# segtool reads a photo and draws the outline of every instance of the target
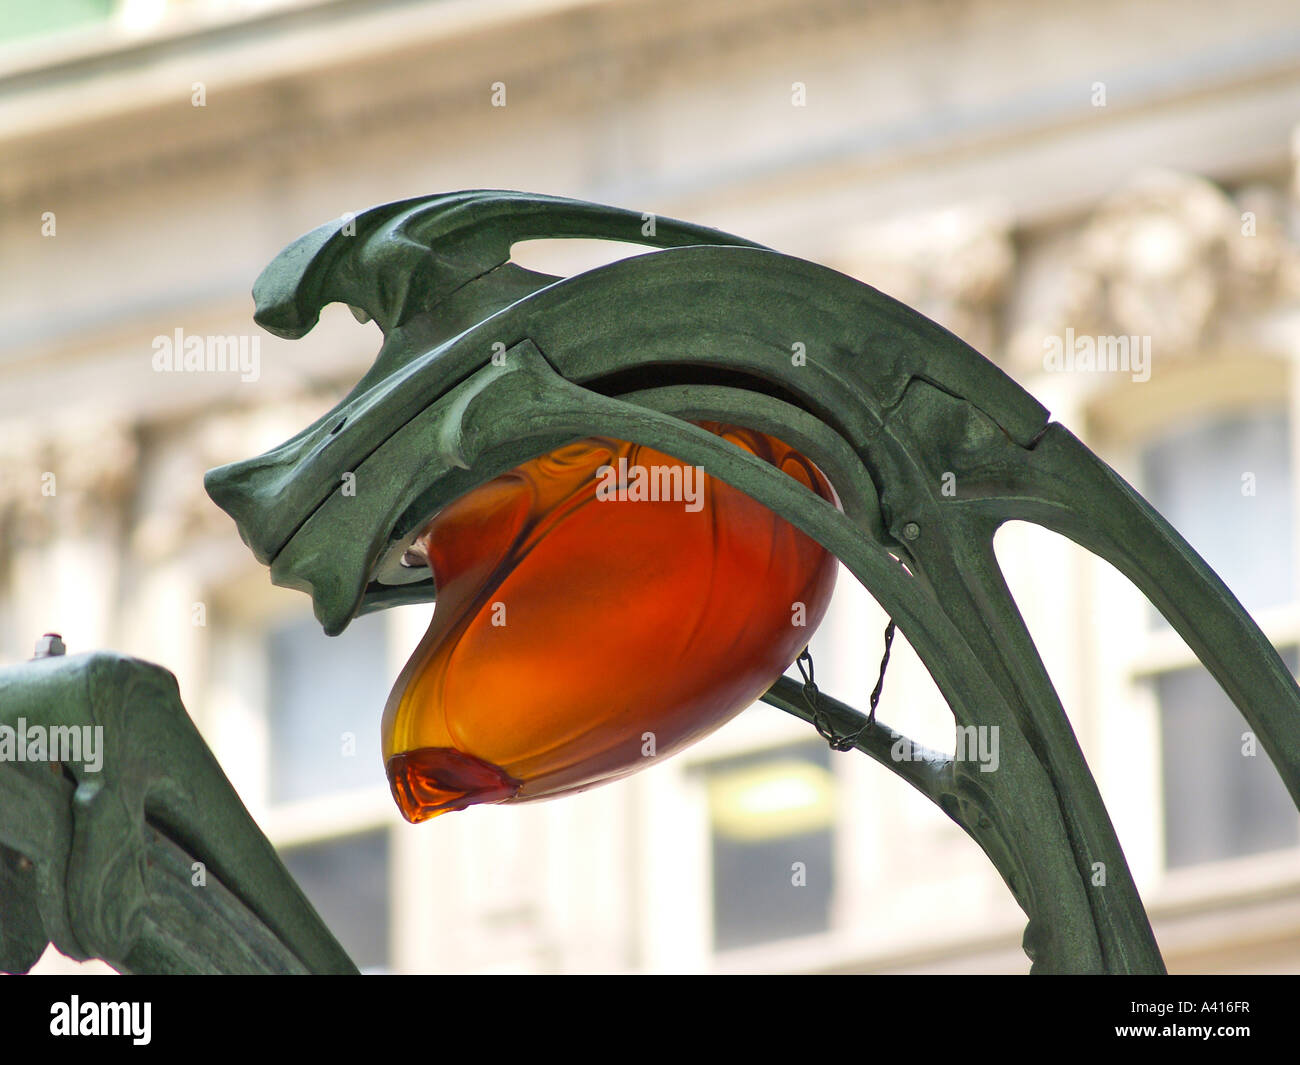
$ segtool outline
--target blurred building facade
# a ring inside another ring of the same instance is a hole
[[[474,809],[412,828],[395,814],[378,757],[378,720],[389,686],[428,622],[428,608],[366,616],[331,642],[316,627],[305,596],[275,588],[201,489],[204,469],[273,447],[335,403],[375,355],[379,333],[334,306],[307,339],[287,343],[255,330],[248,287],[281,246],[322,221],[381,202],[458,188],[514,188],[585,198],[710,224],[846,272],[917,307],[994,359],[1152,500],[1221,574],[1294,666],[1300,641],[1296,514],[1300,336],[1300,20],[1286,3],[1125,3],[1036,5],[1023,0],[664,2],[609,0],[204,3],[68,0],[0,26],[0,661],[22,660],[43,631],[60,630],[72,652],[109,647],[162,663],[245,801],[361,966],[384,971],[612,971],[1024,972],[1023,917],[981,852],[938,811],[865,757],[830,753],[807,726],[760,704],[685,754],[612,786],[537,806]],[[1105,797],[1172,971],[1300,972],[1300,820],[1264,756],[1249,756],[1244,723],[1180,640],[1112,568],[1042,530],[1012,525],[999,534],[998,553]],[[814,648],[821,688],[862,707],[874,682],[885,615],[845,572]],[[899,639],[880,717],[930,746],[953,750],[953,723],[923,668]],[[257,374],[157,372],[154,339],[183,334],[256,337]],[[1051,369],[1044,355],[1065,336],[1124,337],[1151,357],[1120,372]],[[576,251],[530,248],[556,273],[585,267]]]

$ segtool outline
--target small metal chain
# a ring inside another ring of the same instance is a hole
[[[843,752],[854,748],[860,738],[875,722],[876,710],[880,699],[896,626],[892,618],[886,627],[884,635],[884,650],[879,669],[878,679],[870,698],[870,706],[866,724],[854,733],[842,736],[836,733],[820,704],[820,693],[815,683],[813,660],[806,646],[795,661],[803,680],[803,695],[812,713],[812,722],[817,731],[828,743],[832,750]]]

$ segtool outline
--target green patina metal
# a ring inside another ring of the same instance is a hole
[[[264,456],[209,471],[206,487],[277,583],[306,591],[327,634],[338,634],[360,613],[436,597],[430,581],[399,563],[414,535],[439,508],[497,475],[569,441],[599,434],[646,444],[704,468],[768,506],[834,552],[895,620],[947,699],[957,725],[999,729],[998,770],[928,751],[903,762],[889,756],[898,733],[825,696],[822,707],[842,735],[863,729],[855,745],[928,796],[986,852],[1029,919],[1023,943],[1036,972],[1162,972],[1163,963],[1105,807],[1061,705],[996,563],[992,535],[1007,520],[1027,520],[1070,537],[1132,578],[1196,652],[1246,718],[1300,806],[1300,690],[1280,658],[1231,593],[1167,522],[1009,377],[965,343],[908,307],[844,275],[717,231],[581,202],[483,190],[389,204],[321,227],[284,249],[254,286],[258,323],[282,337],[304,336],[327,303],[342,302],[379,324],[385,339],[373,366],[334,410]],[[223,869],[239,900],[311,970],[343,967],[329,936],[272,864],[268,847],[230,791],[207,811],[225,824]],[[594,237],[634,242],[665,249],[563,279],[523,270],[509,260],[513,243],[538,237]],[[689,423],[707,419],[743,424],[778,435],[816,461],[837,487],[842,512],[746,452]],[[763,699],[810,720],[798,683],[783,677]],[[187,764],[202,764],[206,750],[196,736],[180,744]],[[190,821],[179,806],[167,822],[173,842]],[[155,781],[177,774],[160,763]]]
[[[110,652],[46,657],[0,670],[0,723],[23,737],[43,737],[42,759],[17,757],[0,762],[0,971],[26,972],[50,942],[73,959],[103,958],[125,973],[356,973],[355,967],[306,899],[234,791],[182,705],[174,676],[160,667]],[[52,729],[77,729],[82,741],[55,754]]]

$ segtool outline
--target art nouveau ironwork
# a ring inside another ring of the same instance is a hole
[[[875,597],[926,665],[961,729],[998,730],[999,768],[914,747],[908,760],[893,756],[904,736],[823,693],[815,713],[798,681],[782,677],[762,698],[864,752],[931,799],[985,851],[1028,918],[1023,944],[1036,972],[1163,972],[1163,963],[1105,807],[1063,709],[999,570],[991,539],[1006,520],[1027,520],[1068,537],[1125,573],[1162,612],[1232,698],[1300,804],[1300,689],[1277,653],[1223,583],[1159,514],[995,364],[920,314],[852,278],[711,229],[571,200],[480,190],[404,201],[331,222],[294,242],[271,263],[254,288],[259,324],[283,338],[306,335],[327,303],[342,302],[380,326],[385,340],[372,367],[338,406],[271,453],[209,471],[206,486],[276,583],[307,592],[326,634],[339,635],[358,614],[436,597],[428,572],[401,561],[434,514],[492,479],[572,441],[600,435],[657,449],[736,487],[834,553]],[[169,758],[132,770],[130,722],[120,728],[121,774],[98,786],[81,778],[41,784],[0,765],[0,783],[33,809],[0,825],[5,846],[37,863],[44,878],[107,861],[94,819],[61,809],[94,810],[97,797],[121,788],[135,814],[111,836],[138,855],[152,829],[195,854],[222,853],[222,880],[304,968],[321,971],[344,965],[326,932],[307,918],[257,830],[224,784],[195,734],[152,746]],[[29,890],[24,958],[42,936],[130,964],[132,933],[96,934],[106,915],[132,929],[114,894],[136,874],[95,875],[90,895],[74,876],[57,918],[43,913]],[[524,270],[510,260],[512,244],[546,236],[635,241],[661,250],[562,279]],[[841,508],[696,422],[739,424],[777,438],[812,459],[838,492]],[[22,707],[61,718],[101,714],[99,701],[77,702],[35,662],[0,675],[4,720]],[[209,797],[197,807],[176,780],[200,764]],[[186,832],[198,815],[223,824],[222,840]],[[157,698],[159,729],[180,710],[171,689]],[[24,893],[23,882],[7,871],[6,893]],[[122,674],[162,680],[137,663]],[[100,658],[61,670],[104,670]],[[103,683],[111,705],[117,680]]]

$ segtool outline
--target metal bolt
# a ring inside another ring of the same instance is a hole
[[[906,540],[913,541],[919,537],[920,533],[920,526],[915,522],[907,522],[903,527],[903,535]]]
[[[67,649],[60,634],[54,633],[46,633],[40,637],[36,643],[34,658],[44,658],[64,655]]]

